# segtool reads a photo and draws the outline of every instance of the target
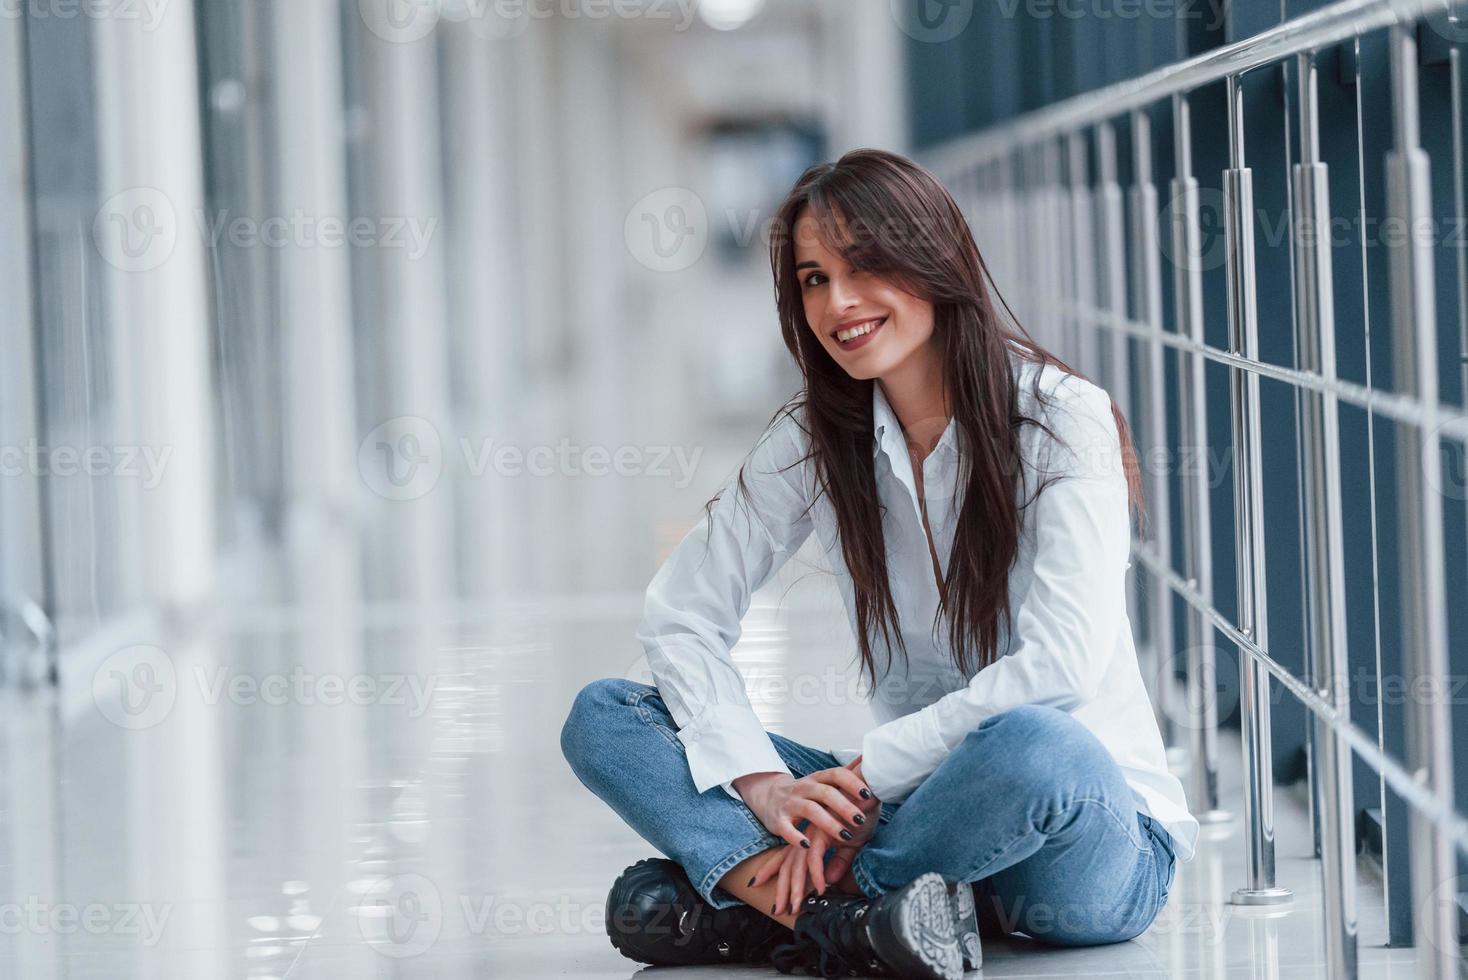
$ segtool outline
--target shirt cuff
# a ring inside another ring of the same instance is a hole
[[[863,739],[862,754],[862,774],[877,798],[889,802],[900,802],[913,792],[942,761],[950,753],[938,730],[936,714],[931,706],[892,720],[867,732]]]
[[[781,772],[790,775],[790,770],[778,753],[754,710],[746,704],[715,704],[707,707],[696,720],[678,730],[678,737],[685,747],[689,768],[696,790],[701,793],[720,785],[735,799],[742,799],[732,785],[733,780],[741,776],[759,772]]]

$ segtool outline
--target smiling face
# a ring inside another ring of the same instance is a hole
[[[875,379],[892,373],[930,343],[934,327],[933,304],[864,269],[854,268],[821,240],[819,224],[805,207],[796,220],[794,230],[794,256],[806,322],[833,359],[854,379]]]

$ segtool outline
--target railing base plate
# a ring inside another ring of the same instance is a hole
[[[1294,895],[1291,889],[1280,887],[1259,889],[1249,889],[1243,888],[1235,890],[1232,894],[1230,903],[1235,905],[1248,906],[1274,906],[1292,903],[1294,899]]]

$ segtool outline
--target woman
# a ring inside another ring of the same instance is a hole
[[[1191,858],[1198,830],[1166,758],[1138,666],[1123,590],[1130,549],[1130,507],[1141,510],[1136,457],[1125,422],[1108,395],[998,317],[987,272],[961,211],[931,172],[894,153],[864,149],[806,171],[779,210],[770,249],[782,335],[805,380],[800,394],[780,411],[737,475],[652,579],[639,632],[656,686],[605,678],[581,690],[563,727],[562,750],[581,781],[670,859],[639,862],[614,884],[607,909],[608,934],[625,954],[654,964],[773,959],[778,968],[946,978],[978,965],[978,928],[1066,946],[1120,942],[1143,932],[1167,899],[1176,857]],[[752,595],[813,533],[828,558],[849,611],[877,723],[858,751],[823,751],[762,730],[729,653]]]

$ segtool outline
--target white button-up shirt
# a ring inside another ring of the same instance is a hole
[[[1199,831],[1179,782],[1167,769],[1164,747],[1138,665],[1124,591],[1130,551],[1130,523],[1119,436],[1106,391],[1078,377],[1010,357],[1018,376],[1020,412],[1046,421],[1061,443],[1031,424],[1020,429],[1025,478],[1017,503],[1031,499],[1040,480],[1052,481],[1022,513],[1019,550],[1009,575],[1010,632],[1001,627],[997,660],[968,677],[952,661],[945,616],[932,631],[939,595],[908,449],[900,423],[877,383],[872,382],[875,468],[892,591],[907,652],[888,647],[879,629],[871,642],[879,676],[870,702],[877,725],[866,733],[860,749],[830,749],[843,765],[860,752],[864,778],[881,800],[903,801],[980,722],[1012,707],[1036,703],[1068,711],[1098,737],[1121,768],[1140,810],[1158,820],[1174,839],[1179,858],[1191,858]],[[660,568],[649,586],[638,633],[652,676],[680,731],[694,783],[700,793],[717,785],[738,799],[731,781],[748,773],[787,770],[750,705],[742,676],[730,656],[752,596],[815,533],[856,630],[853,585],[842,558],[834,509],[825,494],[817,499],[808,438],[794,419],[784,415],[761,437],[744,470],[747,499],[732,477],[712,510],[712,527],[702,517]],[[922,489],[934,545],[946,579],[959,511],[957,494],[962,434],[952,419],[935,448],[922,460]],[[1032,390],[1037,370],[1048,405],[1037,405]]]

